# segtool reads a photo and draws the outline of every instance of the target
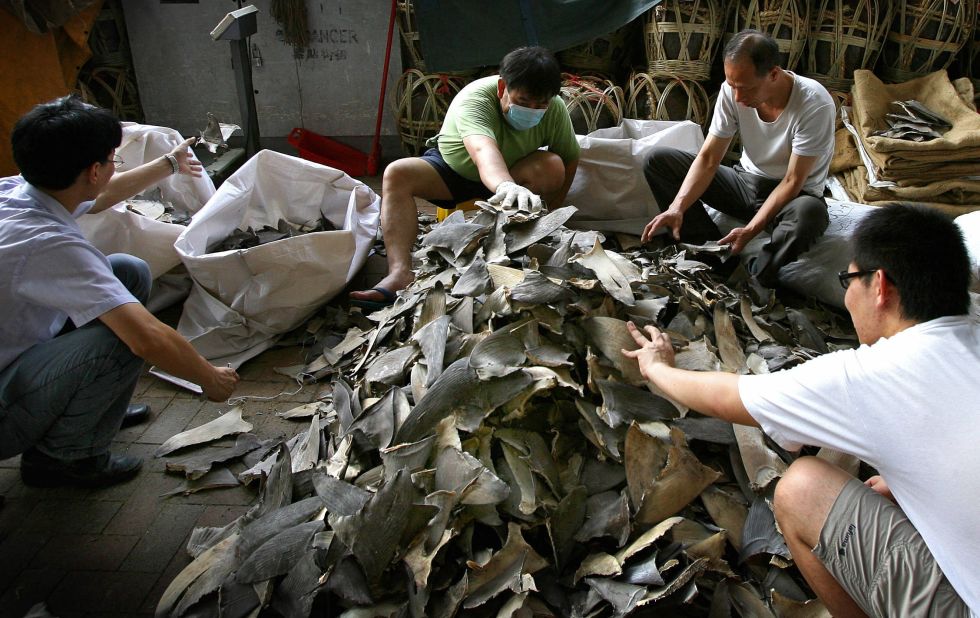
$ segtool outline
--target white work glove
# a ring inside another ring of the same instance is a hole
[[[504,181],[499,184],[494,195],[487,201],[491,204],[500,205],[505,209],[510,208],[516,201],[519,210],[536,212],[542,208],[542,200],[540,196],[532,192],[528,189],[511,181]]]

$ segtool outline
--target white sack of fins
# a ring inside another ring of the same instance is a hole
[[[701,127],[690,121],[664,121],[623,119],[619,126],[594,131],[585,136],[576,135],[581,150],[579,164],[565,203],[576,206],[578,210],[567,225],[576,229],[640,234],[647,223],[660,212],[644,175],[644,165],[651,151],[658,146],[676,148],[696,155],[704,141]]]
[[[228,178],[178,238],[174,246],[194,282],[177,330],[204,356],[216,364],[230,364],[235,367],[273,345],[277,336],[300,325],[345,287],[363,265],[374,242],[380,218],[380,198],[370,187],[339,170],[263,149]],[[235,229],[275,227],[281,218],[297,226],[318,220],[322,214],[336,230],[309,233],[253,247],[208,254],[208,249],[225,239]]]

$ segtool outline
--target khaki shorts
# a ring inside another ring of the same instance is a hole
[[[868,616],[934,616],[946,618],[970,617],[970,611],[951,586],[918,533],[900,508],[855,479],[851,479],[843,488],[828,516],[813,552]]]

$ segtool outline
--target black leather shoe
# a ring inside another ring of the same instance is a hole
[[[53,458],[34,449],[29,449],[22,454],[21,463],[21,478],[26,485],[38,487],[52,487],[66,485],[72,485],[86,487],[98,487],[110,485],[124,481],[136,476],[142,466],[142,459],[138,457],[108,453],[79,460],[64,460]]]
[[[147,404],[129,404],[122,420],[121,428],[125,428],[145,422],[149,418],[150,408]]]

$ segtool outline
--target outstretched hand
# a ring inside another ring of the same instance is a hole
[[[673,345],[668,335],[650,324],[644,328],[646,335],[630,321],[627,325],[627,329],[634,340],[640,347],[635,350],[620,350],[625,357],[637,360],[641,374],[648,380],[653,381],[647,372],[658,365],[674,366],[675,358]]]
[[[683,213],[672,209],[668,209],[651,220],[645,227],[641,237],[641,242],[645,243],[650,241],[657,232],[664,228],[669,229],[673,237],[676,241],[680,241],[680,233],[683,220]]]
[[[210,383],[206,384],[202,384],[204,394],[209,400],[217,402],[225,401],[231,396],[240,380],[240,378],[235,369],[228,367],[213,367],[213,372]]]
[[[721,245],[730,245],[732,255],[738,255],[745,247],[757,234],[746,227],[738,227],[733,229],[724,237],[717,242]]]
[[[189,147],[196,142],[198,138],[188,138],[169,152],[169,154],[175,157],[178,163],[178,173],[195,177],[201,177],[203,174],[203,164],[194,157],[193,153]]]
[[[512,207],[516,203],[519,210],[534,212],[541,210],[543,206],[542,198],[528,189],[511,181],[503,181],[498,186],[494,195],[487,201],[491,204],[500,205],[505,209]]]

